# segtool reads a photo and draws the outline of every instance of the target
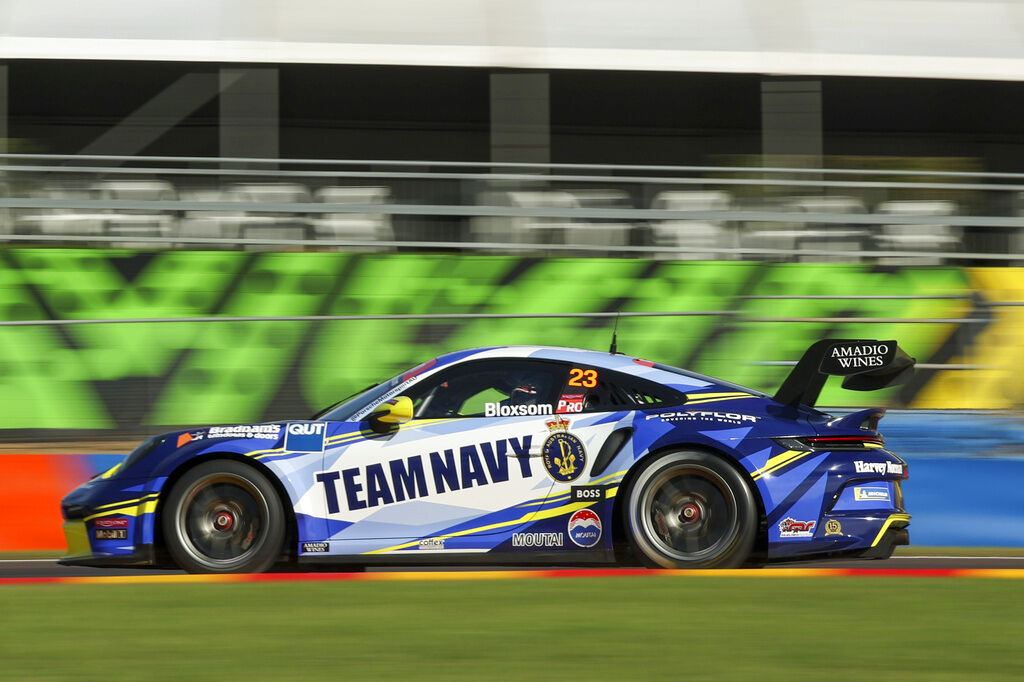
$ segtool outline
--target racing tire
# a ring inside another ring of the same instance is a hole
[[[629,486],[623,510],[625,525],[632,549],[647,566],[655,568],[736,568],[742,566],[754,548],[758,525],[757,503],[749,485],[741,473],[717,456],[702,451],[677,451],[654,458],[640,470]]]
[[[167,551],[178,566],[191,573],[254,573],[266,571],[278,560],[282,553],[286,528],[284,511],[278,493],[268,478],[251,466],[231,460],[215,460],[202,463],[186,472],[173,486],[162,515],[162,528]]]

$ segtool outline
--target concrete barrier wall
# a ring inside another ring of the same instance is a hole
[[[988,305],[1024,301],[1024,269],[943,267],[882,269],[863,264],[717,262],[433,254],[274,253],[25,248],[7,250],[0,272],[0,321],[331,315],[396,316],[392,319],[336,321],[135,323],[0,327],[0,438],[33,442],[53,437],[10,430],[95,430],[104,438],[210,423],[262,421],[307,416],[351,393],[444,352],[467,347],[503,344],[546,344],[608,349],[613,319],[561,318],[499,319],[480,315],[684,311],[726,311],[695,317],[621,318],[618,328],[620,351],[692,369],[764,391],[774,391],[790,369],[779,362],[795,361],[811,343],[826,336],[895,339],[921,363],[929,363],[908,386],[874,393],[843,391],[835,381],[826,385],[821,405],[991,409],[1024,408],[1017,353],[1024,344],[1024,307]],[[437,313],[466,315],[458,320],[400,318]]]
[[[107,455],[101,454],[75,455],[0,454],[0,551],[52,550],[65,548],[60,501],[67,493],[96,474],[104,471],[123,459],[125,455]]]

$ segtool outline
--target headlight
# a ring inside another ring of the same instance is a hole
[[[126,470],[135,464],[165,442],[166,436],[154,436],[144,441],[130,453],[123,463],[122,471]]]

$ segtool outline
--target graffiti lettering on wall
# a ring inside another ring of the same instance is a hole
[[[0,252],[0,319],[15,320],[229,316],[371,315],[445,313],[533,313],[734,310],[748,318],[911,317],[958,318],[971,312],[965,300],[758,300],[750,295],[866,294],[947,295],[970,291],[968,273],[960,268],[940,268],[875,271],[866,266],[599,259],[541,259],[528,257],[390,254],[204,252],[61,249],[10,249]],[[409,320],[95,324],[0,328],[0,424],[3,428],[144,429],[154,426],[238,422],[302,417],[367,385],[448,350],[483,345],[536,343],[608,348],[611,321],[587,319],[476,319],[468,320]],[[737,323],[733,317],[622,318],[619,325],[619,348],[624,352],[684,366],[761,389],[773,390],[789,368],[752,363],[796,359],[813,340],[830,335],[898,339],[922,361],[943,345],[957,324],[852,324],[764,322]],[[850,404],[849,398],[830,387],[821,400]],[[909,394],[886,393],[889,404],[912,401],[914,387]]]

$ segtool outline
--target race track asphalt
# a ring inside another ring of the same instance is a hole
[[[1024,569],[1024,557],[974,556],[945,557],[941,556],[901,556],[882,561],[808,561],[772,564],[771,568],[845,568],[897,570],[948,569]],[[38,578],[131,576],[169,574],[182,574],[182,571],[147,569],[117,569],[61,566],[53,559],[0,559],[0,580],[7,578]],[[509,567],[404,567],[372,567],[367,571],[399,571],[508,570]],[[531,567],[550,570],[557,567]]]

